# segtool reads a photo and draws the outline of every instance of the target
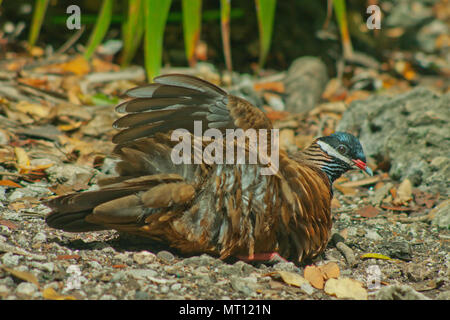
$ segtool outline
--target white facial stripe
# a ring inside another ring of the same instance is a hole
[[[349,159],[344,156],[338,152],[328,144],[324,142],[319,140],[317,143],[322,149],[324,151],[329,155],[337,158],[343,161],[351,166],[354,166],[354,163]]]

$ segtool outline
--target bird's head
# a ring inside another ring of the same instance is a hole
[[[316,143],[326,155],[326,161],[323,161],[321,168],[330,178],[332,182],[347,171],[354,169],[359,169],[365,172],[372,177],[373,173],[366,163],[366,158],[362,147],[358,139],[354,136],[348,133],[342,132],[336,132],[336,133],[317,139]]]

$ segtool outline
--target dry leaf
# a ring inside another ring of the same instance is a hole
[[[308,282],[305,278],[298,274],[293,272],[283,271],[276,271],[278,272],[273,272],[280,275],[283,281],[287,284],[292,285],[298,287],[302,287],[300,286]]]
[[[284,93],[285,92],[285,88],[283,82],[279,81],[281,82],[267,82],[255,83],[254,86],[254,90],[256,91],[265,90],[272,91],[280,93]]]
[[[379,179],[382,177],[378,176],[374,176],[376,177],[370,177],[366,178],[356,181],[351,181],[343,183],[340,184],[341,187],[352,188],[369,185],[376,183],[381,180]]]
[[[37,279],[35,275],[29,272],[19,271],[15,270],[11,268],[5,267],[7,266],[2,266],[3,269],[8,272],[12,275],[17,278],[34,284],[38,287],[39,287],[39,284]]]
[[[348,278],[342,278],[338,279],[330,279],[326,282],[325,287],[325,293],[336,296],[338,298],[350,299],[363,300],[367,300],[367,291],[363,287],[361,282]]]
[[[51,109],[50,107],[45,105],[39,104],[34,104],[24,101],[20,101],[22,102],[17,103],[15,107],[17,110],[26,114],[31,115],[34,119],[39,120],[43,118],[47,118],[50,113]]]
[[[0,180],[0,186],[4,186],[12,188],[22,188],[22,186],[10,180]]]
[[[18,226],[11,221],[7,220],[0,219],[0,225],[2,225],[7,227],[12,230],[18,228]]]
[[[44,299],[53,300],[75,300],[77,299],[73,296],[67,295],[62,295],[57,293],[53,288],[49,287],[45,289],[44,289],[42,293]]]
[[[67,72],[71,72],[77,75],[83,75],[87,74],[90,70],[89,64],[86,59],[85,59],[81,56],[79,56],[74,59],[66,63],[64,63],[58,66],[64,71]]]
[[[322,273],[325,280],[327,280],[331,278],[338,278],[340,274],[340,270],[338,265],[334,262],[330,262],[326,264],[319,266],[319,268]]]
[[[19,147],[15,147],[14,150],[16,156],[16,160],[21,173],[24,173],[21,171],[25,170],[26,171],[30,166],[30,160],[26,152],[23,148]]]
[[[340,191],[342,194],[347,195],[355,195],[357,192],[358,191],[354,188],[350,187],[345,187],[340,184],[335,183],[337,184],[334,185],[336,189]]]
[[[304,270],[304,278],[306,279],[310,282],[312,286],[318,289],[323,289],[324,285],[324,279],[323,275],[321,271],[318,267],[312,266],[306,266]]]
[[[366,206],[358,210],[357,211],[358,214],[363,217],[370,218],[376,217],[380,212],[381,211],[373,206],[369,205],[370,206]]]
[[[398,205],[406,205],[411,199],[412,201],[412,185],[409,179],[405,179],[399,186],[397,189],[397,193],[395,198],[394,199],[393,204]]]
[[[341,207],[341,205],[338,199],[337,198],[333,198],[331,202],[331,207],[332,209],[336,209]]]

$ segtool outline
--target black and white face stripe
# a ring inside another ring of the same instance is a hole
[[[338,159],[352,167],[354,166],[354,164],[351,159],[348,158],[341,154],[328,144],[326,142],[319,140],[318,139],[317,143],[325,153],[326,153],[330,156]]]

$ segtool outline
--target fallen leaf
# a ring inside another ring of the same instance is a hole
[[[337,183],[334,185],[336,189],[340,191],[342,194],[347,195],[354,195],[358,192],[357,191],[355,188],[349,187],[345,187],[340,184]]]
[[[336,279],[332,278],[327,281],[325,285],[324,291],[329,295],[333,295],[339,298],[348,299],[363,300],[367,300],[367,291],[363,287],[361,282],[348,278],[344,278]]]
[[[370,206],[366,206],[358,210],[357,211],[358,214],[363,217],[370,218],[376,217],[380,212],[381,211],[373,206],[369,205]]]
[[[12,230],[18,228],[18,226],[12,222],[8,220],[6,220],[0,219],[0,225],[3,225],[7,227]]]
[[[22,188],[22,186],[10,180],[0,180],[0,186],[4,186],[12,188]]]
[[[125,268],[128,266],[124,264],[114,264],[116,265],[112,265],[112,267],[118,269]]]
[[[404,212],[413,211],[417,209],[416,207],[407,207],[393,206],[381,205],[380,207],[386,210],[399,211]]]
[[[22,112],[31,116],[35,119],[38,120],[45,118],[47,118],[50,113],[51,109],[49,106],[40,104],[34,104],[24,101],[20,101],[22,102],[17,103],[15,107],[18,111]]]
[[[340,184],[341,187],[345,187],[352,188],[369,185],[377,183],[379,180],[380,182],[380,176],[374,176],[376,177],[371,177],[362,179],[357,181],[351,181]]]
[[[79,259],[82,257],[78,255],[58,255],[57,258],[57,260],[64,260],[75,259]]]
[[[340,270],[338,265],[334,262],[329,262],[329,263],[319,266],[319,268],[322,273],[325,280],[327,280],[331,278],[338,278],[340,275]]]
[[[14,150],[16,156],[16,160],[19,168],[21,169],[25,169],[30,167],[30,160],[28,156],[26,151],[23,148],[19,147],[15,147]]]
[[[255,83],[254,86],[254,90],[257,91],[265,90],[272,91],[280,93],[284,93],[285,92],[285,88],[283,82],[263,82],[259,83]]]
[[[397,189],[397,194],[393,201],[393,204],[398,205],[403,205],[407,204],[411,199],[412,201],[412,185],[409,179],[405,179],[399,186]]]
[[[382,254],[376,253],[367,253],[363,255],[362,254],[361,259],[376,259],[387,260],[391,260],[391,258]]]
[[[66,72],[71,72],[77,75],[83,75],[87,74],[90,70],[89,64],[88,61],[81,56],[79,56],[74,59],[65,63],[58,65],[60,69]]]
[[[341,205],[338,199],[337,198],[333,198],[331,202],[331,207],[332,209],[336,209],[341,207]]]
[[[276,271],[275,273],[280,275],[283,281],[287,284],[292,285],[298,287],[302,287],[300,286],[308,282],[309,281],[305,279],[305,278],[298,274],[293,272],[283,271]]]
[[[49,287],[45,289],[44,289],[42,293],[44,299],[53,300],[75,300],[77,299],[73,296],[69,295],[62,295],[57,293],[53,288]]]
[[[17,278],[34,284],[38,287],[39,287],[39,283],[35,275],[29,272],[15,270],[11,268],[5,266],[1,266],[5,271],[10,273],[12,275]]]
[[[306,266],[304,270],[304,278],[306,279],[310,282],[312,286],[318,289],[323,289],[324,285],[324,279],[323,275],[321,271],[318,267],[312,266]]]

